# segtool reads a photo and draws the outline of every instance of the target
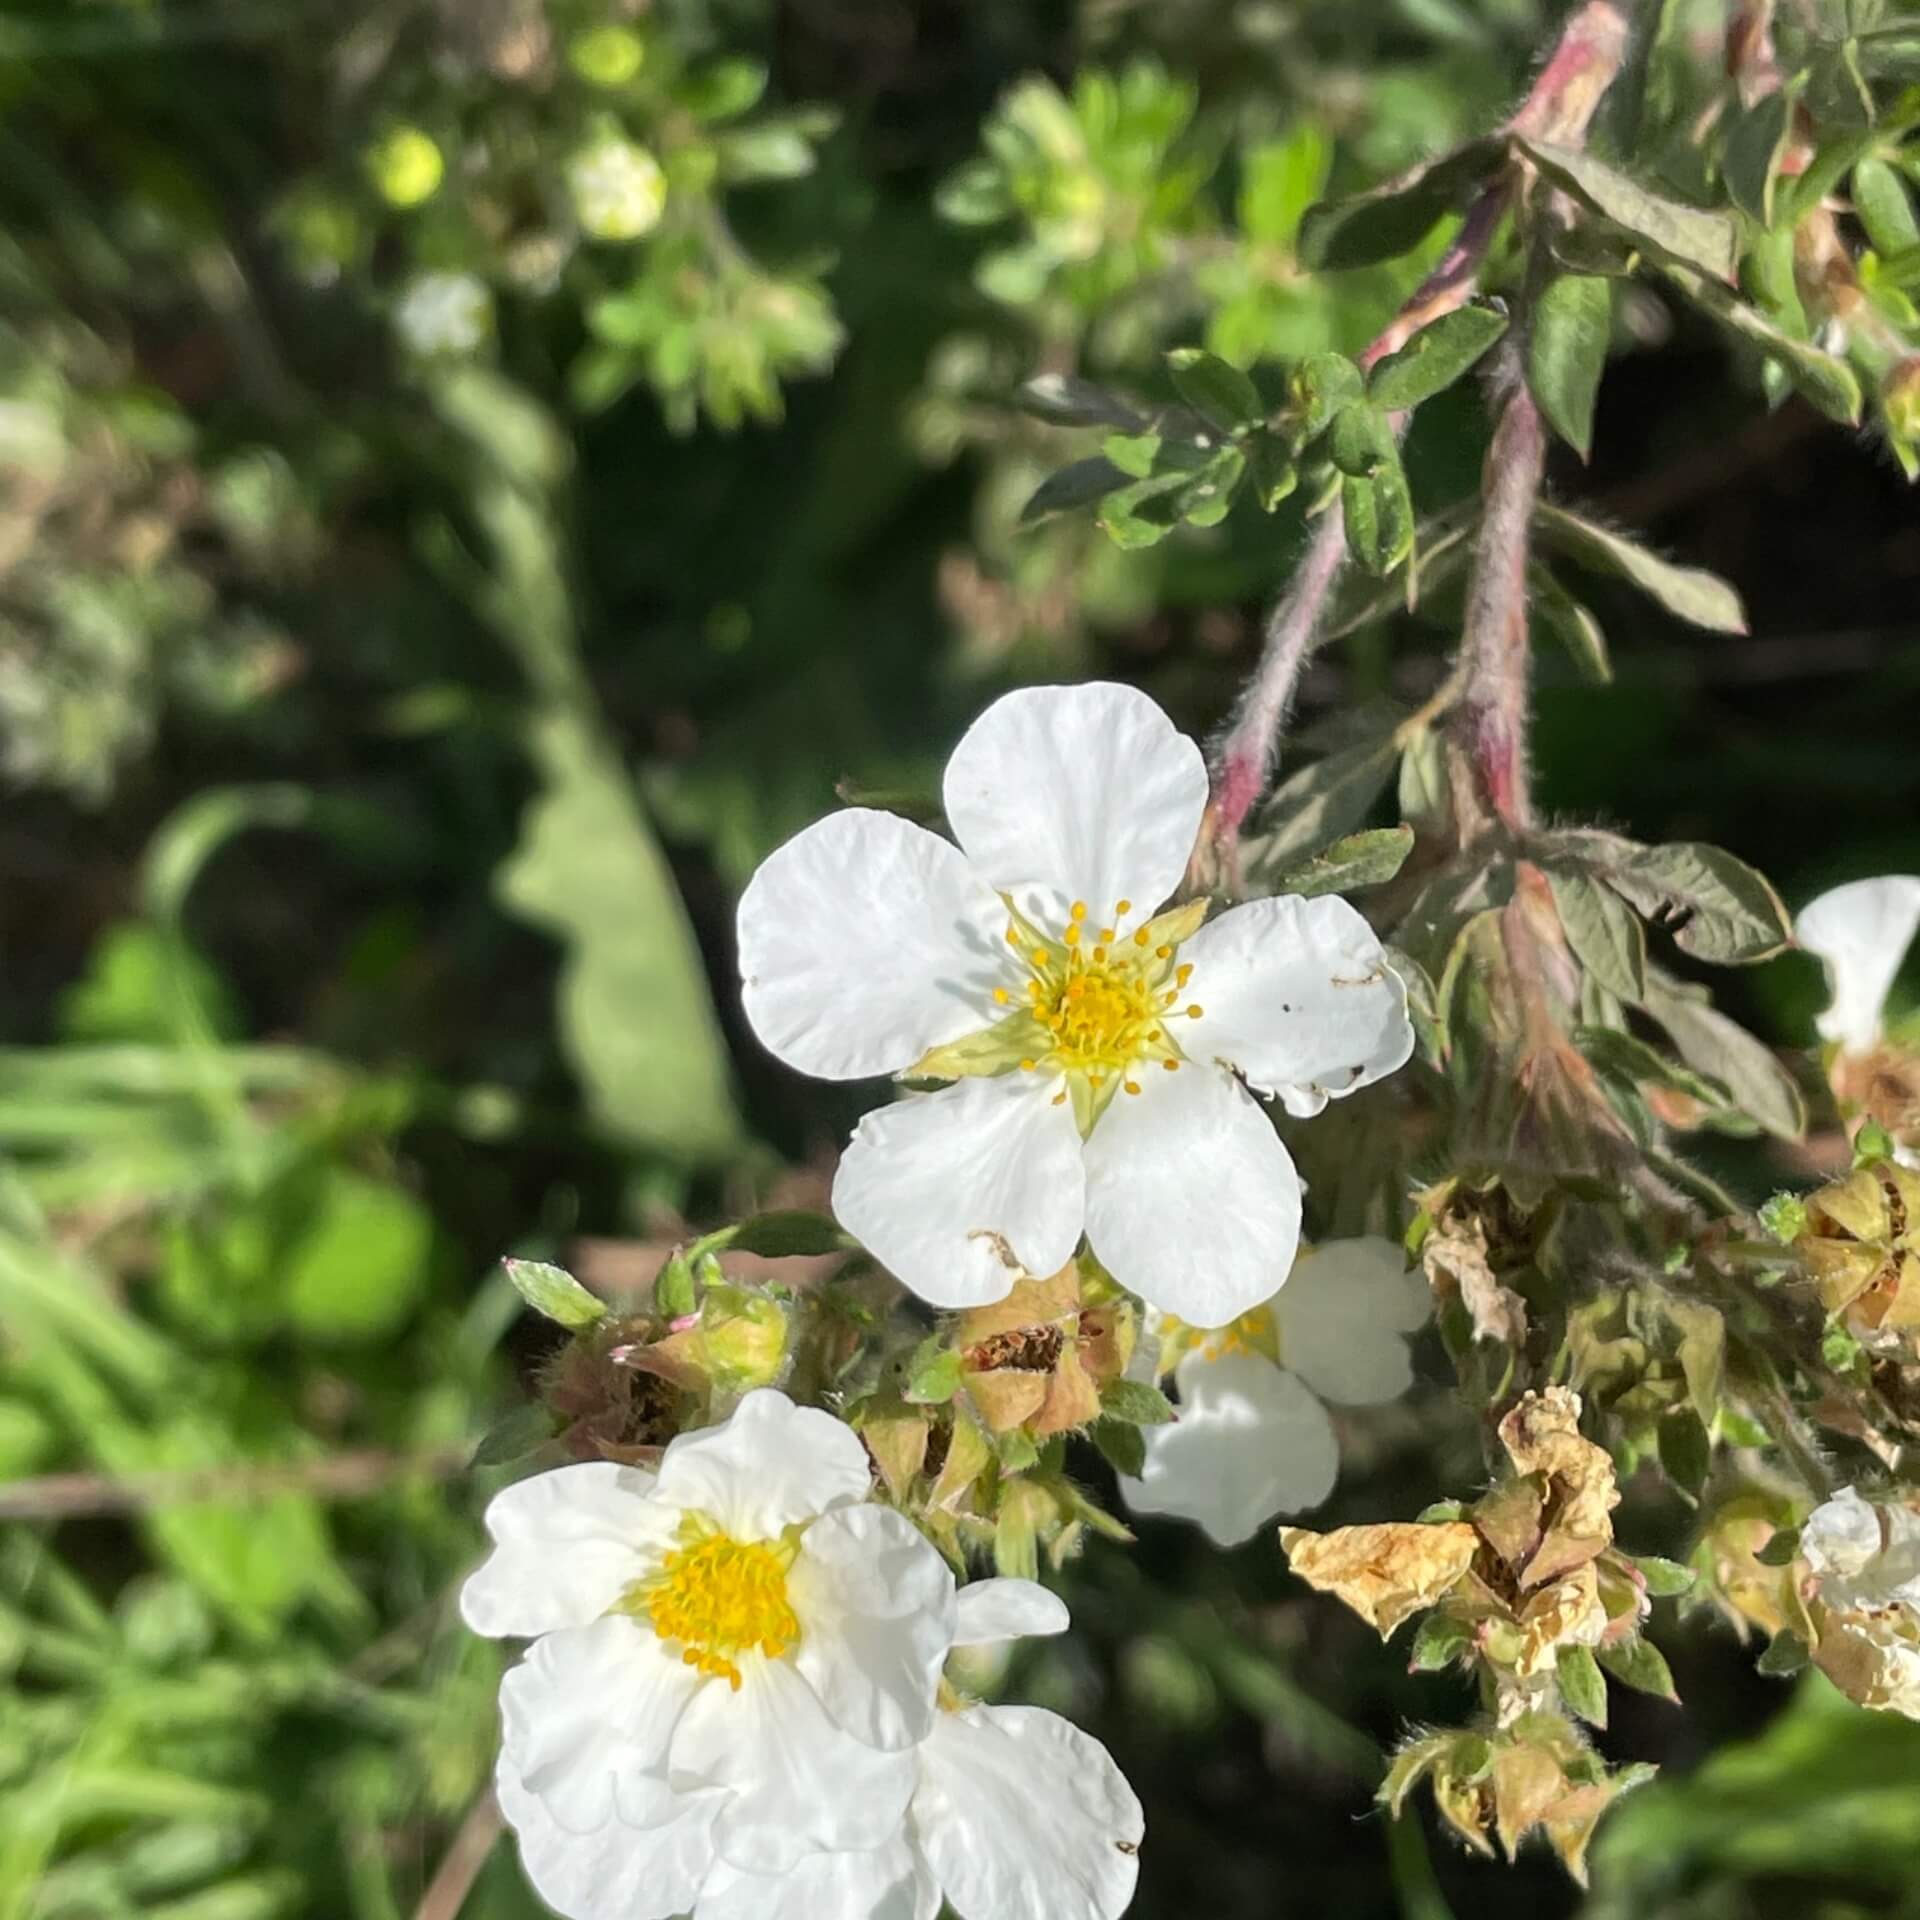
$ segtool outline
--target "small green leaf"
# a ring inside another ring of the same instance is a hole
[[[1073,463],[1049,476],[1028,499],[1021,512],[1020,520],[1023,525],[1034,523],[1051,515],[1085,506],[1127,485],[1129,476],[1105,456],[1093,456]]]
[[[1634,912],[1618,896],[1575,867],[1553,865],[1546,872],[1559,919],[1574,953],[1597,982],[1622,998],[1637,1004],[1644,995],[1646,983],[1646,947],[1644,930]]]
[[[1126,1477],[1137,1479],[1143,1474],[1146,1460],[1145,1440],[1138,1426],[1114,1419],[1102,1419],[1095,1422],[1090,1431],[1095,1446],[1116,1472]]]
[[[1331,422],[1326,449],[1341,474],[1369,479],[1397,457],[1397,436],[1385,413],[1370,403],[1354,403],[1344,408]]]
[[[1570,655],[1583,680],[1590,685],[1611,685],[1613,674],[1605,635],[1592,611],[1559,583],[1543,564],[1535,562],[1527,570],[1536,615]]]
[[[1187,404],[1222,431],[1231,432],[1256,422],[1265,411],[1259,394],[1248,375],[1217,356],[1195,347],[1182,347],[1167,353],[1167,364],[1176,389]]]
[[[1261,874],[1268,892],[1309,897],[1332,893],[1344,893],[1384,883],[1396,876],[1412,849],[1415,837],[1413,828],[1404,825],[1345,836],[1312,855],[1277,872]]]
[[[1706,1428],[1690,1407],[1670,1413],[1659,1422],[1658,1448],[1661,1465],[1675,1485],[1686,1494],[1697,1496],[1704,1485],[1711,1465],[1711,1441]]]
[[[1909,189],[1898,171],[1878,155],[1867,155],[1855,165],[1850,182],[1854,207],[1876,251],[1885,258],[1920,245],[1920,230]]]
[[[1727,583],[1704,570],[1675,566],[1627,537],[1545,502],[1536,511],[1536,522],[1542,537],[1585,567],[1629,580],[1677,617],[1712,631],[1743,634],[1749,630],[1738,593]]]
[[[909,1362],[904,1398],[913,1404],[944,1404],[952,1399],[960,1387],[962,1376],[962,1358],[959,1350],[935,1334],[922,1341]]]
[[[1799,85],[1791,83],[1769,93],[1735,118],[1727,134],[1724,166],[1727,188],[1734,203],[1763,227],[1773,225],[1776,182],[1792,129]]]
[[[1757,309],[1738,299],[1726,286],[1687,267],[1668,263],[1663,271],[1688,299],[1733,333],[1750,341],[1772,360],[1805,398],[1829,417],[1847,426],[1859,424],[1863,401],[1858,381],[1847,362],[1781,330]]]
[[[727,1249],[769,1258],[827,1255],[847,1249],[848,1240],[832,1217],[807,1209],[777,1209],[753,1216],[732,1231],[727,1241]]]
[[[1581,1719],[1603,1731],[1607,1725],[1607,1698],[1605,1681],[1592,1651],[1581,1645],[1564,1645],[1556,1655],[1556,1676],[1562,1696],[1569,1709]]]
[[[551,1321],[574,1330],[598,1323],[607,1313],[607,1305],[562,1268],[549,1263],[509,1258],[501,1262],[512,1284],[530,1307]]]
[[[1128,402],[1093,382],[1071,375],[1044,373],[1029,380],[1018,390],[1017,399],[1024,410],[1053,424],[1078,427],[1103,426],[1125,433],[1137,433],[1147,423]]]
[[[1164,1393],[1150,1384],[1121,1378],[1110,1382],[1101,1392],[1101,1409],[1104,1417],[1137,1426],[1162,1425],[1173,1421],[1176,1417],[1174,1408]]]
[[[1761,1549],[1754,1554],[1754,1558],[1761,1564],[1771,1567],[1783,1567],[1789,1565],[1799,1556],[1801,1543],[1801,1530],[1796,1526],[1776,1530]]]
[[[1668,920],[1680,949],[1711,964],[1749,964],[1772,957],[1791,943],[1792,931],[1787,911],[1769,882],[1753,868],[1726,851],[1699,842],[1675,842],[1653,847],[1633,847],[1603,874],[1609,884],[1650,919]]]
[[[1677,1597],[1690,1591],[1697,1580],[1693,1570],[1672,1560],[1650,1555],[1630,1556],[1645,1581],[1648,1593],[1655,1598]]]
[[[1342,480],[1341,499],[1349,551],[1366,571],[1381,578],[1397,569],[1412,550],[1415,526],[1413,504],[1396,448],[1391,461],[1381,465],[1369,479],[1349,474]]]
[[[1435,160],[1421,164],[1361,194],[1320,203],[1308,210],[1301,222],[1298,251],[1302,264],[1312,269],[1336,270],[1370,265],[1403,254],[1418,244],[1441,218],[1458,208],[1469,189],[1491,174],[1503,158],[1503,142],[1492,137],[1476,140]]]
[[[1187,473],[1175,471],[1136,481],[1106,497],[1097,517],[1099,525],[1118,548],[1131,551],[1154,545],[1167,536],[1180,518],[1178,496],[1190,484]]]
[[[1288,381],[1288,395],[1292,418],[1289,423],[1289,437],[1297,450],[1326,431],[1339,413],[1363,399],[1366,381],[1353,361],[1345,355],[1324,351],[1310,356],[1293,370]]]
[[[1668,1664],[1656,1646],[1642,1635],[1617,1646],[1597,1648],[1598,1662],[1609,1674],[1631,1688],[1677,1703],[1678,1699]]]
[[[1416,1630],[1409,1652],[1408,1669],[1410,1673],[1438,1671],[1446,1667],[1468,1650],[1472,1641],[1471,1629],[1463,1622],[1435,1612],[1425,1616]]]
[[[1810,1653],[1805,1643],[1792,1632],[1783,1631],[1775,1635],[1756,1663],[1756,1671],[1769,1677],[1790,1677],[1803,1671],[1809,1663]]]
[[[1266,874],[1286,871],[1300,860],[1359,823],[1391,776],[1398,755],[1390,738],[1363,741],[1306,765],[1283,781],[1260,810],[1254,837],[1242,849],[1247,875],[1264,886]]]
[[[1283,442],[1272,433],[1260,432],[1250,437],[1247,446],[1250,475],[1258,503],[1263,511],[1271,513],[1296,490],[1299,482],[1299,469]]]
[[[1611,338],[1612,292],[1610,281],[1600,276],[1565,273],[1551,278],[1536,303],[1528,344],[1528,387],[1550,426],[1586,460],[1590,454],[1594,408]]]
[[[1769,1048],[1708,1004],[1705,994],[1650,969],[1645,1011],[1667,1031],[1685,1063],[1726,1087],[1734,1105],[1776,1138],[1798,1140],[1805,1132],[1806,1110],[1797,1086]]]
[[[1375,406],[1389,412],[1403,412],[1419,406],[1466,374],[1508,330],[1508,316],[1500,307],[1474,303],[1441,316],[1416,332],[1403,347],[1376,363],[1368,379],[1368,397]]]
[[[1103,443],[1103,449],[1109,461],[1123,473],[1136,480],[1145,479],[1152,475],[1163,444],[1162,436],[1156,432],[1148,431],[1136,433],[1117,433],[1109,435]]]
[[[1734,278],[1738,261],[1738,229],[1731,217],[1681,203],[1655,192],[1586,151],[1521,137],[1517,143],[1547,176],[1612,223],[1659,252],[1726,283]]]

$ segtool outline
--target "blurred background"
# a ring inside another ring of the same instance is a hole
[[[1164,396],[1164,349],[1200,341],[1241,365],[1365,343],[1407,290],[1399,268],[1306,279],[1291,252],[1301,210],[1479,130],[1516,94],[1553,9],[1520,0],[10,0],[0,19],[0,1749],[0,1916],[508,1920],[539,1912],[487,1808],[499,1650],[462,1634],[448,1605],[553,1330],[522,1316],[498,1256],[560,1258],[602,1292],[643,1286],[677,1238],[765,1201],[818,1201],[837,1141],[874,1091],[800,1083],[751,1045],[732,991],[731,904],[759,857],[845,795],[917,808],[963,723],[1011,683],[1101,675],[1138,681],[1198,733],[1222,714],[1302,537],[1291,507],[1121,552],[1083,516],[1020,524],[1034,485],[1085,446],[1011,406],[1019,381],[1053,368]],[[1167,1522],[1127,1549],[1096,1541],[1066,1576],[1081,1631],[1005,1677],[1107,1739],[1148,1808],[1139,1916],[1920,1914],[1920,1728],[1758,1678],[1723,1624],[1663,1626],[1685,1708],[1623,1694],[1606,1751],[1666,1770],[1602,1830],[1586,1897],[1543,1855],[1506,1870],[1369,1809],[1384,1754],[1407,1723],[1466,1704],[1287,1576],[1270,1541],[1225,1556]],[[1890,459],[1787,402],[1684,313],[1640,293],[1626,302],[1588,469],[1561,454],[1555,487],[1742,590],[1751,637],[1701,635],[1601,579],[1590,600],[1611,649],[1540,652],[1538,782],[1552,813],[1733,848],[1798,902],[1839,878],[1920,867],[1920,515]],[[1402,1516],[1479,1480],[1476,1445],[1435,1392],[1353,1426],[1328,1524]],[[1324,734],[1432,688],[1451,636],[1446,600],[1360,626],[1311,668],[1300,721]],[[1423,510],[1473,488],[1486,428],[1470,382],[1423,410],[1409,461]],[[1818,971],[1793,956],[1720,983],[1731,1009],[1788,1050],[1812,1045]],[[1648,1505],[1625,1522],[1635,1546],[1686,1554],[1687,1514]],[[1752,1158],[1716,1169],[1752,1196],[1811,1170]],[[1669,0],[1708,60],[1723,25],[1715,0]]]

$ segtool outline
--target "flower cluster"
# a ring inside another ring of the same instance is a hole
[[[1920,1508],[1910,1501],[1871,1503],[1850,1486],[1814,1510],[1800,1530],[1799,1550],[1806,1569],[1804,1595],[1814,1636],[1812,1659],[1837,1686],[1859,1704],[1920,1719]]]
[[[1138,1803],[1101,1746],[1049,1712],[968,1704],[941,1675],[953,1647],[1063,1629],[1066,1609],[1041,1587],[999,1579],[956,1590],[948,1566],[905,1518],[872,1501],[867,1454],[844,1423],[765,1388],[748,1394],[726,1422],[674,1438],[655,1472],[605,1461],[561,1468],[510,1485],[487,1511],[494,1550],[462,1592],[463,1615],[475,1631],[534,1643],[503,1683],[498,1796],[534,1885],[569,1920],[900,1914],[931,1920],[944,1897],[965,1920],[1113,1920],[1131,1897],[1142,1825]]]

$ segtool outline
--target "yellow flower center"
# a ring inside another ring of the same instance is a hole
[[[1280,1331],[1273,1307],[1264,1305],[1252,1309],[1221,1328],[1199,1328],[1170,1315],[1160,1315],[1157,1322],[1160,1341],[1160,1371],[1170,1373],[1183,1355],[1195,1351],[1210,1362],[1231,1354],[1251,1354],[1281,1365]]]
[[[797,1536],[774,1542],[736,1540],[703,1516],[689,1514],[682,1523],[679,1545],[665,1557],[658,1571],[637,1585],[622,1606],[647,1616],[662,1640],[680,1643],[684,1663],[710,1675],[725,1677],[734,1691],[742,1685],[737,1656],[757,1650],[771,1658],[782,1657],[800,1639],[800,1625],[788,1598],[788,1574],[798,1550]]]
[[[1177,946],[1204,918],[1204,903],[1177,910],[1129,930],[1124,926],[1133,904],[1125,899],[1115,903],[1110,924],[1094,927],[1085,901],[1075,901],[1059,938],[1051,937],[1016,914],[1006,937],[1027,968],[1026,1009],[1047,1041],[1044,1050],[1020,1061],[1022,1070],[1082,1076],[1096,1090],[1116,1078],[1131,1095],[1142,1091],[1130,1070],[1144,1062],[1157,1062],[1167,1071],[1177,1070],[1183,1057],[1170,1029],[1172,1021],[1201,1018],[1204,1008],[1184,997],[1193,966],[1175,961]],[[1017,1004],[1017,993],[1001,988],[995,996],[1003,1005]]]

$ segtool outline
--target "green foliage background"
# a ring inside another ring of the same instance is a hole
[[[729,989],[731,899],[765,851],[848,792],[914,808],[961,724],[1007,684],[1105,673],[1142,682],[1197,732],[1222,714],[1302,537],[1297,503],[1124,551],[1081,515],[1020,525],[1032,488],[1086,446],[1010,404],[1031,373],[1080,371],[1164,401],[1163,351],[1199,341],[1238,364],[1363,343],[1407,290],[1396,269],[1305,277],[1291,251],[1303,209],[1473,133],[1511,100],[1549,21],[1530,0],[1164,0],[1157,6],[877,0],[378,0],[21,0],[0,25],[0,1006],[0,1917],[228,1920],[414,1913],[485,1782],[499,1652],[462,1634],[448,1608],[500,1469],[472,1460],[547,1351],[495,1261],[560,1255],[618,1285],[643,1280],[679,1230],[806,1188],[867,1092],[798,1084],[750,1046]],[[1096,1544],[1067,1576],[1082,1633],[1006,1677],[1107,1738],[1148,1806],[1140,1914],[1853,1914],[1920,1912],[1920,1730],[1757,1679],[1722,1631],[1663,1623],[1686,1708],[1626,1699],[1604,1746],[1668,1770],[1602,1832],[1586,1904],[1546,1860],[1500,1870],[1368,1811],[1384,1748],[1447,1687],[1288,1578],[1269,1544],[1228,1556],[1153,1522],[1132,1551]],[[1849,875],[1920,867],[1920,532],[1892,465],[1794,403],[1768,414],[1756,375],[1681,311],[1628,301],[1589,466],[1556,468],[1556,488],[1740,586],[1753,636],[1703,635],[1592,582],[1613,673],[1544,651],[1536,747],[1553,811],[1736,849],[1798,899]],[[1475,1450],[1435,1395],[1358,1430],[1327,1524],[1403,1515],[1475,1482]],[[1360,627],[1311,671],[1301,719],[1324,736],[1435,684],[1449,606]],[[569,163],[615,133],[656,155],[668,185],[660,226],[628,243],[578,233]],[[1473,486],[1486,425],[1469,384],[1422,411],[1408,466],[1426,509]],[[426,273],[473,275],[487,320],[467,351],[417,352],[397,320]],[[1789,958],[1741,979],[1742,1013],[1787,1048],[1810,1042],[1815,970]],[[537,1911],[501,1844],[465,1902],[475,1920]],[[1636,1539],[1687,1545],[1679,1510],[1643,1516]]]

